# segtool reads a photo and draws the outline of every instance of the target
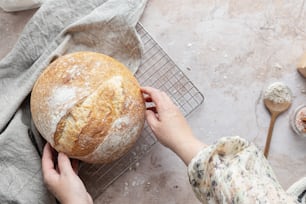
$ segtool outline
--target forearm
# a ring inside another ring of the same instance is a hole
[[[177,140],[176,142],[170,149],[178,155],[186,165],[187,166],[193,158],[197,155],[199,151],[207,146],[207,145],[203,143],[192,135],[192,136],[187,137],[183,137],[181,140]]]

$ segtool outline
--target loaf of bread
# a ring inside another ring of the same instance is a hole
[[[32,118],[36,127],[42,136],[59,152],[63,152],[72,158],[76,158],[89,163],[108,163],[113,161],[124,155],[134,144],[140,135],[144,124],[144,118],[145,106],[138,82],[131,72],[124,65],[112,58],[102,54],[91,52],[79,52],[68,54],[60,57],[50,64],[40,76],[34,86],[31,95],[31,108]]]

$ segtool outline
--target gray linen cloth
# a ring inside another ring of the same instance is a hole
[[[140,64],[142,49],[141,41],[135,29],[137,23],[146,5],[146,0],[51,0],[45,2],[28,23],[22,33],[16,44],[10,53],[0,61],[0,173],[0,203],[54,203],[55,199],[49,194],[42,181],[41,168],[41,159],[39,153],[42,147],[42,140],[38,142],[38,152],[28,133],[31,126],[31,117],[29,109],[29,95],[34,84],[39,75],[55,57],[76,51],[96,51],[114,57],[135,72]]]

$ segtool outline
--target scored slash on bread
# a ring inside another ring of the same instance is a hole
[[[50,64],[40,76],[34,85],[31,96],[31,110],[34,123],[36,127],[41,134],[57,151],[66,153],[69,157],[76,158],[91,163],[108,163],[113,161],[124,155],[134,144],[140,135],[144,124],[144,118],[145,106],[138,82],[128,68],[116,60],[110,57],[99,53],[89,52],[78,52],[65,55],[58,58]]]

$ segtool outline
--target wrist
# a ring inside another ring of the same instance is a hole
[[[82,198],[76,199],[78,198],[69,199],[60,203],[64,204],[73,204],[71,203],[76,204],[93,204],[93,200],[92,199],[88,194],[86,198]]]
[[[178,140],[172,148],[170,147],[182,160],[187,166],[193,158],[197,155],[199,151],[207,146],[207,145],[203,143],[192,135],[193,136],[187,137],[182,138],[184,139]]]

